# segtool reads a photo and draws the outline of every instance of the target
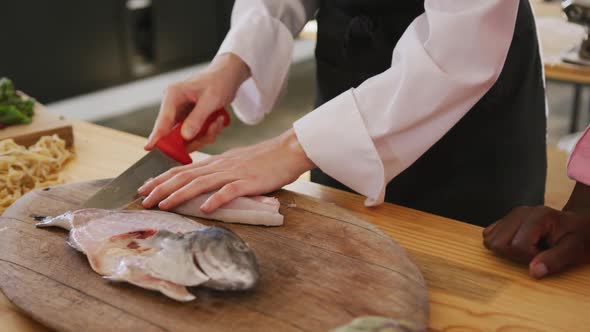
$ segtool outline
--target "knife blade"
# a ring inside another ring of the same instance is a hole
[[[79,208],[91,208],[114,209],[121,208],[138,199],[137,189],[149,179],[154,177],[168,170],[173,167],[192,163],[192,159],[186,150],[186,145],[204,136],[207,132],[210,125],[220,117],[224,118],[223,127],[229,126],[230,118],[226,110],[222,108],[209,115],[198,134],[190,141],[185,141],[180,134],[180,130],[182,126],[182,122],[176,124],[170,133],[157,141],[156,147],[116,178],[102,188],[95,194],[82,204]]]

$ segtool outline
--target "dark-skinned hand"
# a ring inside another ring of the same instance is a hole
[[[529,264],[529,272],[532,277],[537,279],[563,271],[570,267],[581,264],[590,263],[590,216],[574,209],[561,211],[544,206],[536,206],[534,207],[520,207],[516,208],[503,218],[486,228],[483,233],[485,247],[499,255],[519,263]]]

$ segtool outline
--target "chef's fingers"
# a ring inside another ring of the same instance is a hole
[[[529,266],[529,273],[534,278],[539,279],[549,275],[561,272],[574,265],[584,262],[584,254],[587,254],[588,249],[585,247],[584,239],[581,234],[571,233],[567,233],[557,242],[555,246],[537,255],[531,262]]]
[[[205,146],[211,144],[215,143],[217,136],[220,135],[223,130],[224,126],[223,127],[224,118],[220,116],[216,121],[212,123],[208,130],[206,135],[200,139],[194,141],[187,145],[186,150],[190,152],[199,150]]]
[[[145,146],[146,151],[153,149],[157,141],[162,137],[170,132],[176,121],[176,109],[180,95],[181,84],[172,84],[167,88],[162,101],[159,112],[152,131]]]
[[[219,188],[226,184],[236,180],[236,177],[229,172],[217,172],[196,178],[181,188],[177,190],[162,201],[158,205],[160,209],[165,210],[172,209],[177,206],[201,194],[206,193]]]
[[[211,113],[223,106],[221,97],[210,88],[209,88],[200,95],[198,100],[193,109],[185,120],[181,129],[181,135],[186,140],[191,140],[197,135],[205,121]]]
[[[214,138],[221,134],[222,133],[224,129],[224,125],[225,119],[224,117],[219,117],[216,121],[217,127],[216,125],[215,130],[209,132],[213,135]]]
[[[177,174],[185,171],[194,167],[192,163],[188,165],[185,165],[172,168],[154,178],[152,178],[145,182],[138,190],[138,194],[145,196],[151,193],[156,187],[169,179]]]
[[[212,123],[207,132],[205,136],[201,139],[202,143],[203,146],[207,145],[212,144],[216,141],[216,138],[220,131],[223,125],[223,120],[224,119],[220,118],[214,122]]]
[[[484,243],[485,247],[497,254],[507,257],[510,257],[511,253],[511,243],[514,236],[527,214],[530,213],[531,207],[518,207],[512,210],[509,214],[497,221],[497,223],[489,233],[484,233]]]
[[[207,199],[200,208],[202,212],[207,213],[212,213],[218,208],[231,201],[236,198],[244,196],[251,194],[260,194],[257,192],[252,192],[251,187],[247,180],[238,180],[225,185],[218,191]]]
[[[188,169],[172,176],[165,181],[153,188],[146,199],[142,203],[144,207],[151,208],[174,192],[198,177],[212,173],[213,171],[211,167],[201,167],[199,168],[194,168]]]
[[[543,250],[546,245],[545,241],[558,226],[560,218],[560,211],[543,206],[539,206],[534,208],[530,214],[526,217],[516,233],[511,243],[511,259],[519,262],[526,263],[530,262],[537,254]]]
[[[174,176],[184,171],[196,169],[208,166],[215,167],[219,162],[219,158],[216,156],[208,156],[190,164],[174,167],[163,173],[154,178],[151,178],[142,185],[138,190],[138,194],[145,196],[149,194],[154,188],[168,180]],[[210,170],[209,168],[204,170]]]

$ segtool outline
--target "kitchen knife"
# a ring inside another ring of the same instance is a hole
[[[224,118],[223,127],[229,126],[230,120],[229,115],[225,109],[221,108],[210,115],[206,120],[198,134],[190,141],[186,141],[182,138],[181,133],[182,122],[175,125],[169,134],[159,139],[155,148],[116,178],[110,182],[80,206],[80,208],[91,208],[114,209],[124,207],[138,198],[137,189],[141,186],[149,179],[159,175],[164,172],[173,167],[192,163],[192,159],[186,150],[186,145],[206,135],[210,125],[220,117]]]

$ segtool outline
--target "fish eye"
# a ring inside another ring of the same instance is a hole
[[[246,244],[241,242],[234,242],[234,248],[239,251],[244,252],[248,251],[248,248]]]

